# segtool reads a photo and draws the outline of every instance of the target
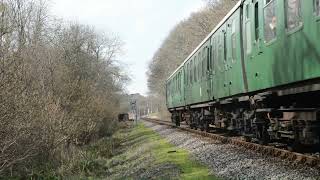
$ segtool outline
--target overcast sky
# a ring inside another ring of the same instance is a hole
[[[129,93],[140,93],[146,95],[147,91],[147,80],[146,73],[148,65],[153,55],[175,24],[189,16],[193,12],[198,10],[205,5],[203,0],[51,0],[51,13],[68,21],[76,21],[80,23],[94,26],[99,31],[103,31],[116,33],[125,43],[125,55],[120,59],[126,65],[133,81],[127,89]]]

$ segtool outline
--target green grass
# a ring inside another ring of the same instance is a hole
[[[203,165],[190,158],[190,154],[185,150],[176,147],[161,137],[155,132],[140,123],[136,126],[129,125],[120,129],[113,137],[106,137],[80,150],[77,155],[64,164],[60,169],[58,173],[42,173],[39,175],[33,175],[26,179],[84,179],[82,180],[90,179],[94,180],[99,179],[115,179],[124,180],[131,179],[135,180],[154,179],[211,179],[218,179],[209,174],[209,169]]]
[[[191,159],[190,160],[190,155],[186,150],[180,149],[169,143],[164,139],[150,129],[146,128],[143,124],[139,124],[132,132],[129,137],[130,138],[140,137],[144,137],[154,144],[151,150],[152,155],[156,158],[155,163],[171,163],[176,165],[180,168],[182,173],[180,176],[181,179],[217,179],[217,178],[209,174],[209,171],[207,167]],[[173,153],[167,153],[171,151]]]

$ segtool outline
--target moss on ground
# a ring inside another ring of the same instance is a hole
[[[122,159],[129,159],[131,160],[126,162],[121,166],[123,167],[118,169],[121,174],[121,170],[128,171],[128,170],[122,168],[128,168],[132,169],[131,173],[125,172],[123,174],[124,176],[120,178],[147,179],[153,178],[154,179],[216,179],[215,177],[209,174],[208,168],[191,159],[189,154],[186,150],[180,149],[172,145],[162,138],[156,133],[150,129],[146,128],[143,124],[139,124],[139,125],[133,128],[125,137],[123,144],[128,149],[122,154],[113,158]],[[140,169],[136,169],[131,165],[138,164]],[[114,176],[119,178],[121,176]]]
[[[187,151],[178,148],[172,145],[162,138],[156,133],[142,124],[135,125],[134,127],[132,122],[123,126],[124,128],[119,131],[112,137],[104,138],[93,144],[81,150],[78,157],[67,163],[65,165],[57,176],[41,176],[41,179],[126,179],[138,179],[140,180],[147,179],[216,179],[215,177],[209,174],[208,168],[191,159]],[[33,179],[38,179],[36,175]]]

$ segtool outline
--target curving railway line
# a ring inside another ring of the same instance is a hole
[[[221,134],[214,133],[201,131],[202,130],[195,130],[183,125],[178,127],[168,121],[158,120],[160,119],[143,118],[143,120],[154,123],[158,124],[172,127],[173,126],[180,130],[189,132],[198,135],[205,137],[206,137],[225,143],[234,144],[232,145],[240,146],[253,151],[266,155],[277,157],[291,162],[296,163],[302,164],[320,169],[320,158],[313,155],[299,153],[279,148],[273,146],[263,145],[245,141],[240,139],[233,136],[228,136]]]

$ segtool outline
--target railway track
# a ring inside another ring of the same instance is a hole
[[[196,130],[184,127],[175,127],[183,131],[191,132],[191,133],[199,135],[206,137],[225,143],[233,144],[234,145],[244,147],[247,149],[249,149],[262,154],[281,158],[282,159],[287,160],[291,162],[296,163],[307,165],[313,167],[319,168],[320,170],[320,158],[309,155],[303,154],[282,149],[271,146],[262,145],[250,142],[243,141],[241,140],[212,133],[204,132],[205,131]],[[157,119],[143,118],[143,120],[154,123],[158,124],[172,127],[173,125],[171,122],[159,120]]]

